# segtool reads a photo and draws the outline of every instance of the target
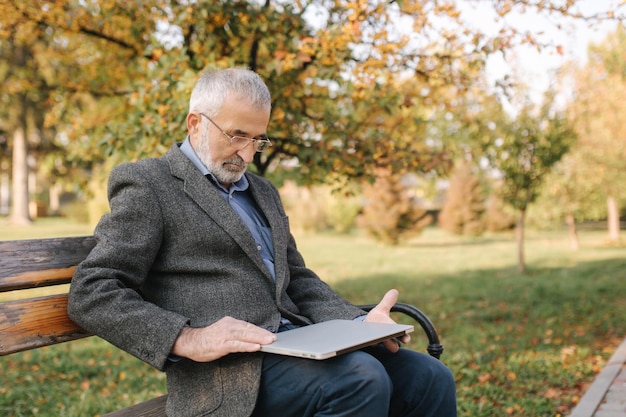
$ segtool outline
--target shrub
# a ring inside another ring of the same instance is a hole
[[[376,239],[384,243],[396,245],[401,241],[420,234],[424,227],[431,223],[432,218],[425,209],[419,207],[411,190],[403,181],[403,177],[381,169],[375,182],[364,187],[365,204],[362,213],[357,220],[357,225]]]
[[[471,166],[466,163],[461,163],[456,166],[450,180],[450,185],[446,196],[446,200],[439,217],[439,224],[445,230],[453,234],[479,236],[484,232],[486,227],[483,219],[485,212],[485,199],[483,193],[483,188],[478,177],[472,170]]]
[[[333,192],[330,186],[298,186],[292,181],[286,181],[280,191],[284,206],[289,216],[292,229],[303,232],[318,232],[332,230],[341,233],[347,233],[355,227],[357,216],[361,209],[360,197],[352,194]]]
[[[492,193],[488,198],[486,202],[485,221],[486,227],[489,232],[500,232],[509,231],[515,228],[516,223],[516,219],[512,209],[506,206],[502,199]]]

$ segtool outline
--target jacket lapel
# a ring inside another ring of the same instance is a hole
[[[183,190],[211,219],[216,224],[232,237],[242,249],[254,262],[271,282],[272,278],[258,251],[253,237],[248,228],[224,199],[217,188],[194,166],[175,143],[165,156],[170,165],[171,174],[183,181]]]

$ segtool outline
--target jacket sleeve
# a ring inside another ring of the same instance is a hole
[[[188,319],[177,313],[166,310],[143,299],[141,291],[160,246],[163,232],[161,213],[159,202],[149,177],[142,174],[141,166],[133,163],[116,167],[110,175],[108,192],[111,211],[101,219],[95,231],[96,245],[87,258],[77,267],[70,287],[68,312],[73,321],[85,329],[99,336],[160,370],[164,369],[169,353],[180,331]]]

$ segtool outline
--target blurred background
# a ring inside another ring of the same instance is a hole
[[[301,0],[199,1],[150,0],[131,2],[108,0],[0,0],[0,240],[91,233],[100,216],[107,212],[106,181],[111,168],[119,163],[163,155],[173,143],[184,141],[188,97],[201,70],[243,65],[259,73],[273,93],[273,111],[268,133],[274,145],[264,154],[257,153],[250,170],[269,178],[279,187],[295,234],[312,266],[353,300],[372,303],[390,282],[403,289],[407,301],[427,306],[446,339],[456,347],[447,359],[458,376],[461,415],[561,416],[571,408],[625,333],[626,313],[616,307],[626,301],[626,255],[621,229],[625,226],[626,188],[622,185],[626,166],[626,2],[622,0],[446,0]],[[37,394],[1,387],[8,415],[47,415],[27,399]],[[28,355],[6,362],[16,386],[35,360]],[[131,402],[148,393],[138,382],[112,399]],[[50,371],[72,376],[87,390],[96,380],[61,367]],[[65,415],[86,415],[70,408],[72,402],[58,405]],[[124,368],[106,389],[133,373]],[[67,351],[51,351],[50,363]],[[99,414],[98,404],[90,404],[89,415]]]

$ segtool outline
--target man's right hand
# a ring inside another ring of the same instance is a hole
[[[225,317],[210,325],[202,328],[184,327],[175,342],[171,354],[178,356],[188,358],[197,362],[209,362],[235,352],[255,352],[261,349],[261,345],[272,343],[276,340],[276,335],[262,328],[247,322],[229,317]]]

